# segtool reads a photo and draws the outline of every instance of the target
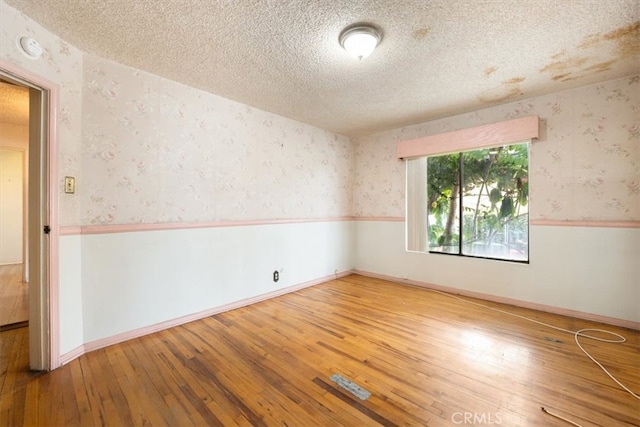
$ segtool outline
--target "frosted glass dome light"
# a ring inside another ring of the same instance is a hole
[[[374,28],[370,26],[362,25],[349,28],[342,32],[339,39],[341,46],[351,55],[359,59],[360,60],[369,56],[381,41],[380,33]]]

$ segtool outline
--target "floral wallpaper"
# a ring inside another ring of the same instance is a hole
[[[542,96],[455,116],[355,139],[354,212],[355,216],[374,217],[381,216],[404,217],[405,172],[404,163],[395,157],[397,141],[482,125],[529,115],[538,115],[541,119],[541,138],[532,144],[530,150],[530,214],[532,220],[569,220],[640,221],[640,75],[630,77]]]
[[[59,85],[59,104],[57,129],[58,133],[59,197],[59,225],[76,225],[80,224],[81,202],[78,194],[72,195],[63,193],[63,179],[65,175],[76,176],[79,190],[83,182],[81,162],[82,96],[82,83],[83,53],[48,31],[17,10],[0,1],[0,58],[41,76]],[[38,60],[33,60],[26,57],[17,50],[15,43],[16,38],[25,35],[35,38],[43,48],[43,56]]]
[[[82,224],[116,224],[295,218],[316,218],[350,216],[352,206],[352,146],[347,138],[238,103],[91,55],[86,53],[84,65],[82,162],[86,172],[84,180]]]

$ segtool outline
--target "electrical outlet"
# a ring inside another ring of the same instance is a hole
[[[64,192],[68,194],[74,194],[75,192],[75,178],[70,176],[65,176],[64,187]]]
[[[279,280],[279,273],[276,269],[276,271],[274,271],[273,276],[273,280],[274,282],[278,282]]]

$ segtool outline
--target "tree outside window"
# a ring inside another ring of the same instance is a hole
[[[528,262],[528,143],[518,144],[431,157],[427,158],[428,243],[430,252],[434,252]]]

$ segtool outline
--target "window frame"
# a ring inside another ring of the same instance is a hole
[[[426,197],[420,197],[419,194],[426,194],[418,184],[426,186],[426,167],[421,167],[421,162],[426,162],[426,157],[436,155],[509,145],[524,142],[529,142],[529,148],[540,136],[540,129],[541,121],[537,114],[489,124],[411,139],[398,141],[396,145],[396,155],[399,160],[405,161],[406,170],[405,215],[405,250],[411,252],[429,253],[426,242],[427,234],[426,229],[427,221],[421,221],[426,208]],[[528,241],[530,244],[531,220],[529,217],[528,226]],[[499,261],[522,263],[522,261],[511,261],[500,258]],[[527,264],[531,259],[531,251],[528,247],[528,259]],[[529,155],[529,170],[531,165],[531,159]],[[467,258],[475,257],[467,254]],[[424,179],[419,178],[423,175]]]
[[[464,195],[465,173],[464,166],[465,162],[464,157],[466,153],[488,149],[484,147],[472,150],[455,151],[427,156],[422,157],[426,160],[425,166],[426,170],[425,181],[425,185],[428,190],[429,185],[428,180],[429,173],[428,170],[428,162],[429,158],[452,155],[458,155],[458,160],[457,176],[460,188],[456,197],[457,201],[456,211],[458,231],[457,248],[457,252],[452,252],[431,250],[431,243],[429,238],[430,228],[429,216],[431,212],[428,205],[424,219],[426,224],[424,229],[425,233],[426,244],[424,250],[417,250],[417,252],[425,252],[431,254],[445,255],[510,262],[515,263],[526,264],[530,263],[530,213],[527,206],[526,235],[527,234],[526,259],[521,259],[473,254],[465,253],[464,248],[465,243],[464,234],[464,227],[465,223],[464,212]],[[526,144],[527,159],[527,164],[526,173],[528,182],[530,174],[530,151],[531,141],[527,140],[501,145],[497,145],[489,148],[494,148],[507,147]],[[424,197],[428,204],[427,192]],[[409,180],[409,173],[406,178]],[[407,250],[412,251],[408,246]],[[527,205],[529,201],[527,196]]]

